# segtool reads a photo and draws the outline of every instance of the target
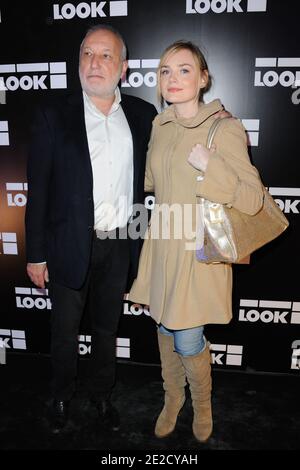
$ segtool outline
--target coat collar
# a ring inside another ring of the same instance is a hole
[[[188,118],[176,117],[174,105],[171,105],[164,111],[159,115],[158,120],[159,124],[162,125],[171,122],[177,123],[182,126],[188,128],[193,128],[198,126],[208,119],[212,115],[223,109],[223,105],[219,99],[216,99],[211,102],[207,104],[201,104],[198,111],[197,115],[192,118]]]

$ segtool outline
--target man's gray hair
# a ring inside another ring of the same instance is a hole
[[[126,60],[127,56],[127,50],[124,39],[118,30],[112,26],[107,24],[99,24],[97,25],[91,26],[87,31],[82,41],[80,47],[80,51],[87,36],[94,32],[103,30],[104,31],[109,31],[115,35],[121,42],[122,46],[121,54],[121,58],[123,61]]]

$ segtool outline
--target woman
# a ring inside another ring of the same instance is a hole
[[[245,130],[236,119],[224,119],[215,137],[215,147],[209,151],[205,146],[208,133],[217,113],[223,108],[219,100],[203,104],[203,94],[210,87],[210,76],[204,56],[197,46],[190,42],[178,41],[167,48],[161,57],[158,73],[158,93],[162,101],[171,104],[153,120],[152,136],[149,145],[145,183],[145,191],[155,192],[156,208],[153,212],[147,238],[144,243],[140,261],[138,275],[129,294],[129,300],[150,305],[151,316],[158,323],[158,337],[165,394],[164,406],[156,422],[155,433],[156,437],[165,437],[174,430],[178,414],[185,401],[185,386],[187,381],[190,387],[194,413],[193,432],[196,438],[202,442],[208,439],[212,431],[211,390],[211,372],[209,346],[203,334],[203,325],[211,323],[228,323],[232,317],[232,270],[229,264],[203,264],[196,261],[195,251],[190,249],[195,232],[196,196],[234,207],[245,213],[254,214],[260,210],[263,200],[262,185],[257,171],[251,164],[248,156]],[[170,208],[168,220],[162,214],[162,206]],[[182,208],[183,218],[178,217],[178,208]],[[162,232],[169,228],[169,237]],[[185,210],[188,205],[192,210]]]

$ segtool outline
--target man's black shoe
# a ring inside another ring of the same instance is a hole
[[[59,433],[66,425],[68,420],[68,416],[69,402],[67,401],[61,401],[55,400],[53,401],[52,412],[52,432],[55,433]]]
[[[112,406],[111,402],[107,399],[104,399],[97,403],[97,407],[100,420],[104,427],[114,431],[118,431],[120,427],[120,419],[118,411]]]

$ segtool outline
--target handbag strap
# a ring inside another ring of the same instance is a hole
[[[214,138],[218,128],[220,125],[222,120],[224,119],[228,119],[229,117],[222,118],[218,117],[220,118],[216,118],[210,128],[208,133],[206,145],[207,148],[210,149]]]

